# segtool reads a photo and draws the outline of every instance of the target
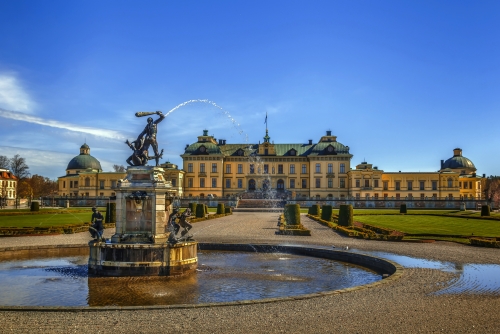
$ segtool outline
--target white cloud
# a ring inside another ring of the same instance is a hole
[[[69,123],[62,122],[54,120],[50,120],[44,119],[26,114],[18,112],[11,111],[0,108],[0,117],[21,121],[42,125],[57,128],[65,129],[67,130],[85,133],[100,137],[119,140],[121,141],[126,139],[126,136],[121,133],[117,131],[92,127],[86,127]]]
[[[0,74],[0,106],[4,108],[25,112],[31,112],[33,108],[34,103],[29,96],[20,85],[16,77],[11,75],[5,74]]]

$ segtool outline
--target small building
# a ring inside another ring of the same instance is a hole
[[[7,169],[0,169],[0,206],[10,205],[14,205],[16,197],[18,182],[18,178],[11,172]]]

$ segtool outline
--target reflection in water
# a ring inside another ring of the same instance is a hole
[[[276,253],[248,253],[206,251],[198,254],[199,260],[198,271],[189,276],[176,279],[172,278],[154,277],[87,278],[87,256],[55,259],[42,259],[0,262],[0,304],[5,305],[84,306],[129,306],[152,305],[191,304],[211,302],[221,302],[290,296],[345,288],[373,282],[380,279],[380,275],[360,267],[331,260]]]
[[[384,258],[398,263],[404,267],[411,268],[435,269],[447,272],[453,272],[459,274],[459,277],[448,282],[447,287],[435,293],[439,295],[444,294],[489,294],[500,295],[500,265],[484,264],[457,264],[449,262],[444,262],[406,256],[383,252],[362,252],[374,256]],[[353,251],[359,252],[357,249]]]

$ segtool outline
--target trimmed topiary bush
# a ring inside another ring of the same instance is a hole
[[[314,205],[313,205],[309,208],[308,213],[309,214],[318,216],[320,213],[320,206],[316,204]]]
[[[340,205],[339,213],[338,224],[342,226],[353,226],[353,209],[352,205]]]
[[[196,213],[197,203],[189,203],[188,206],[193,214]]]
[[[105,222],[105,223],[109,224],[112,223],[116,223],[116,203],[107,203],[106,207]]]
[[[232,208],[230,207],[225,207],[225,214],[232,214]]]
[[[481,216],[490,216],[490,207],[487,205],[482,205],[481,210]]]
[[[219,203],[217,207],[217,214],[224,214],[225,212],[225,208],[224,203]]]
[[[300,220],[300,205],[296,204],[286,204],[284,210],[284,215],[286,222],[287,225],[298,225],[301,223]]]
[[[204,204],[203,207],[204,205],[205,214],[208,214],[208,205]]]
[[[39,202],[32,202],[30,207],[30,211],[39,211]]]
[[[333,208],[331,205],[324,205],[322,206],[321,215],[321,219],[325,220],[326,221],[330,221],[332,220]]]
[[[407,212],[407,208],[406,204],[401,204],[400,209],[400,213],[402,214],[406,214]]]
[[[195,210],[196,216],[195,214],[196,218],[204,218],[205,216],[205,205],[203,205],[201,204],[196,206],[196,212]]]

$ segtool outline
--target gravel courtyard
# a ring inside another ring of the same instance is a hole
[[[473,290],[458,294],[433,294],[449,285],[457,277],[457,273],[435,269],[410,267],[405,269],[402,277],[390,284],[383,284],[373,288],[315,298],[290,300],[268,303],[222,306],[140,310],[142,309],[74,312],[38,311],[10,311],[0,310],[0,333],[20,333],[35,332],[58,333],[126,333],[170,332],[175,333],[416,333],[500,333],[500,291],[481,293]],[[500,264],[500,250],[466,246],[447,242],[419,243],[370,241],[346,238],[302,215],[303,224],[312,231],[312,236],[308,237],[275,235],[278,213],[235,212],[232,216],[196,223],[192,231],[196,240],[202,242],[255,243],[302,245],[314,245],[341,248],[348,246],[351,251],[369,252],[384,252],[453,263],[459,265],[472,263],[481,264]],[[86,244],[90,238],[86,232],[77,234],[37,237],[0,238],[0,248],[45,245]],[[109,237],[115,230],[106,230],[105,236]]]

